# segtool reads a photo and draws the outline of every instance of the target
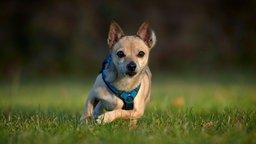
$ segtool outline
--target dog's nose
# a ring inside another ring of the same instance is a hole
[[[127,65],[127,69],[130,71],[135,71],[136,67],[137,67],[136,63],[132,61],[133,62],[131,62]]]

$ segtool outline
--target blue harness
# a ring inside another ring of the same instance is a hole
[[[102,73],[102,78],[104,82],[111,91],[116,95],[123,100],[124,104],[124,105],[123,109],[128,110],[134,109],[133,108],[133,101],[136,96],[137,95],[141,85],[140,83],[136,88],[129,92],[121,91],[115,88],[115,87],[105,80],[106,75],[105,74],[103,71],[105,70],[105,68],[106,64],[111,62],[111,56],[108,56],[104,62],[103,61],[102,67],[100,73]]]

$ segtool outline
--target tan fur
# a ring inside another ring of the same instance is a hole
[[[85,108],[80,120],[88,122],[89,121],[89,117],[93,116],[97,123],[107,123],[119,118],[128,119],[132,120],[132,124],[135,124],[138,118],[140,118],[144,113],[145,107],[148,102],[150,98],[151,82],[151,74],[150,70],[148,66],[148,62],[149,54],[151,49],[155,44],[156,40],[154,32],[150,28],[148,23],[144,22],[140,27],[137,33],[137,36],[126,36],[120,27],[116,22],[112,22],[110,26],[109,36],[107,41],[110,48],[110,52],[112,59],[111,63],[109,63],[104,71],[106,76],[105,80],[109,82],[116,88],[123,91],[130,91],[134,89],[141,83],[140,89],[137,95],[134,100],[134,108],[131,110],[126,110],[122,109],[124,102],[109,89],[104,82],[100,73],[97,77],[96,81],[86,101]],[[127,66],[130,62],[134,62],[137,66],[135,70],[136,74],[132,76],[127,75]],[[117,52],[122,51],[126,56],[121,58],[117,56]],[[138,53],[142,51],[146,54],[142,57],[138,57]]]

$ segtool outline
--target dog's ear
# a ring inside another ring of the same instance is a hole
[[[110,29],[109,30],[107,42],[109,46],[109,48],[112,48],[115,43],[122,37],[125,35],[123,31],[119,25],[114,21],[112,21],[110,25]]]
[[[138,36],[147,44],[149,48],[151,48],[155,45],[156,41],[156,37],[154,32],[150,27],[149,22],[145,21],[147,22],[142,23],[142,24],[139,29],[137,33],[137,37]]]

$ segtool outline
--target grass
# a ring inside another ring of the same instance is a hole
[[[129,127],[129,120],[117,120],[112,123],[103,125],[96,125],[93,123],[80,125],[79,118],[83,109],[85,99],[93,83],[92,79],[46,80],[21,82],[17,81],[9,82],[1,82],[0,87],[0,143],[12,144],[13,143],[38,143],[100,143],[173,143],[177,144],[182,143],[241,143],[256,143],[256,86],[252,77],[248,76],[234,75],[236,76],[218,76],[210,78],[200,76],[200,78],[190,76],[186,77],[175,76],[169,77],[156,76],[153,80],[152,93],[151,101],[147,107],[145,114],[139,121],[136,128]]]

